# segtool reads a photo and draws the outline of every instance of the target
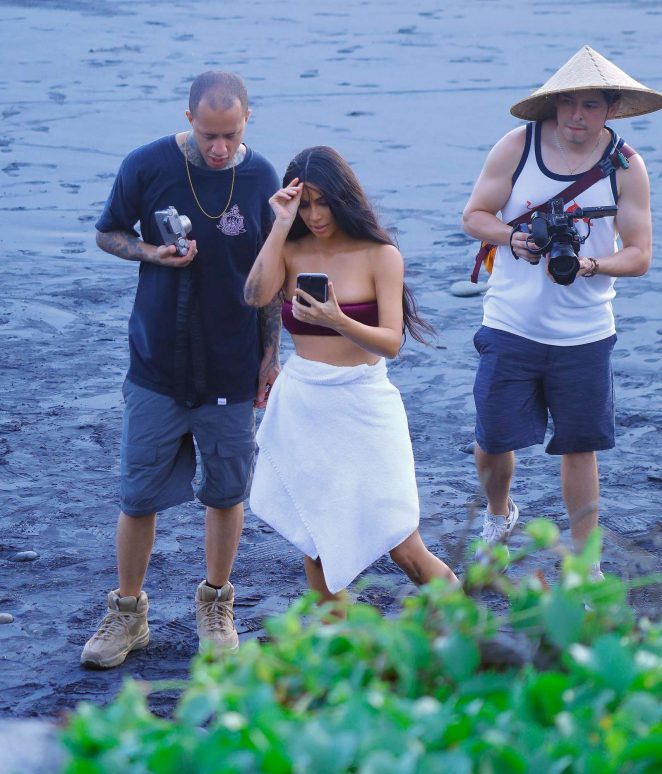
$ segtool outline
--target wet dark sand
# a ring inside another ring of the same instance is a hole
[[[475,245],[459,229],[460,213],[489,147],[516,123],[507,107],[541,82],[586,42],[647,84],[662,90],[657,39],[662,13],[648,2],[499,3],[481,2],[341,2],[329,7],[296,0],[280,8],[269,2],[161,4],[136,0],[130,2],[4,2],[0,10],[4,44],[0,56],[2,264],[0,435],[0,613],[11,613],[15,622],[0,626],[0,717],[54,717],[84,699],[102,703],[112,698],[126,675],[149,679],[184,676],[197,646],[192,595],[203,573],[202,506],[191,504],[163,513],[146,586],[151,602],[152,644],[115,671],[86,672],[77,665],[81,647],[101,617],[106,592],[116,584],[114,550],[122,379],[127,365],[126,329],[138,267],[101,253],[94,245],[94,224],[123,155],[142,143],[187,127],[184,116],[190,80],[203,69],[223,67],[240,72],[247,81],[254,111],[245,139],[282,170],[293,154],[309,144],[332,144],[352,162],[388,225],[397,227],[409,279],[425,314],[441,331],[435,349],[409,344],[389,369],[408,409],[420,483],[422,531],[429,545],[462,572],[463,535],[478,492],[468,447],[473,437],[472,381],[476,358],[471,339],[481,319],[481,299],[450,296],[450,284],[469,277]],[[660,569],[662,466],[659,444],[662,386],[658,370],[662,349],[661,270],[656,265],[645,278],[620,280],[615,305],[620,330],[615,362],[617,386],[617,449],[600,455],[606,569],[625,577]],[[299,553],[249,513],[235,569],[238,627],[243,638],[260,636],[263,616],[281,611],[306,588]],[[538,515],[553,518],[569,537],[558,487],[558,462],[536,447],[521,454],[514,490],[524,520]],[[614,125],[645,156],[651,179],[655,232],[662,233],[662,114],[653,114]],[[367,572],[375,581],[358,595],[391,613],[413,588],[387,558]],[[659,588],[639,592],[632,600],[640,612],[659,613]],[[173,697],[159,695],[153,705],[161,714],[169,712]],[[553,556],[538,561],[548,578],[556,574]],[[12,561],[17,551],[37,551],[34,561]]]

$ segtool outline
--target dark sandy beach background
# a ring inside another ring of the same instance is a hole
[[[192,504],[163,513],[146,587],[151,599],[152,644],[113,672],[86,672],[77,665],[81,647],[102,616],[106,592],[116,584],[114,550],[122,380],[127,366],[126,332],[138,267],[100,252],[94,244],[94,224],[123,156],[136,146],[188,127],[184,114],[191,79],[204,69],[228,68],[244,75],[254,108],[245,139],[282,170],[296,151],[313,144],[332,144],[351,161],[387,225],[397,228],[409,280],[426,315],[441,332],[435,348],[408,344],[389,370],[407,405],[417,462],[424,537],[436,552],[463,570],[456,552],[478,491],[468,446],[473,441],[472,381],[476,358],[471,339],[481,319],[481,297],[459,298],[448,293],[453,282],[468,279],[476,246],[460,232],[460,213],[488,150],[505,131],[517,125],[507,108],[543,81],[586,42],[644,83],[662,91],[659,51],[662,11],[659,2],[506,2],[403,0],[252,2],[40,1],[0,2],[0,183],[1,296],[0,303],[0,612],[15,619],[0,627],[0,717],[55,717],[81,700],[108,701],[128,674],[148,679],[184,676],[197,646],[192,596],[203,572],[201,505]],[[660,450],[662,321],[660,251],[662,227],[662,114],[653,114],[614,125],[644,157],[650,172],[657,262],[645,278],[620,280],[615,304],[619,333],[615,362],[617,389],[617,449],[600,455],[606,570],[628,577],[660,569],[662,467]],[[306,588],[299,554],[249,513],[233,577],[237,590],[238,628],[243,638],[260,636],[263,616],[281,611]],[[568,533],[558,487],[558,462],[536,447],[521,454],[514,492],[524,519],[546,515]],[[369,571],[378,580],[358,594],[390,612],[412,588],[387,558]],[[651,588],[631,599],[640,612],[659,613],[659,588]],[[156,712],[169,712],[173,696],[154,698]],[[541,559],[546,576],[556,576],[554,557]],[[32,561],[16,561],[23,550],[38,553]]]

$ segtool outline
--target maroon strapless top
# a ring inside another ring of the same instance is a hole
[[[292,315],[292,302],[284,301],[281,308],[281,314],[283,325],[290,334],[301,335],[326,336],[340,336],[338,332],[330,328],[309,324],[298,320]],[[350,318],[367,325],[378,328],[379,322],[377,301],[352,304],[341,304],[340,309]]]

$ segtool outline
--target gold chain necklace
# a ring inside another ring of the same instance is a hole
[[[570,173],[574,174],[576,170],[583,166],[586,162],[593,154],[597,148],[602,135],[602,129],[600,132],[594,146],[588,154],[582,158],[579,164],[574,167],[574,168],[570,166],[567,155],[558,135],[558,126],[555,132],[556,140],[558,147],[561,152],[567,167]]]
[[[220,219],[226,212],[230,204],[232,198],[235,180],[235,174],[236,164],[233,164],[232,169],[232,175],[230,191],[227,202],[224,209],[220,214],[215,216],[208,213],[202,206],[198,198],[193,185],[192,178],[189,166],[187,150],[188,146],[188,142],[189,134],[185,139],[184,147],[186,171],[193,196],[197,205],[203,214],[210,219],[215,220]]]

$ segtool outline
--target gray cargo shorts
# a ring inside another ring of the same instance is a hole
[[[228,508],[243,501],[248,496],[255,460],[255,421],[253,401],[227,405],[204,404],[192,409],[182,406],[171,397],[146,389],[126,380],[122,388],[125,404],[122,426],[120,458],[120,503],[122,511],[130,516],[148,515],[197,498],[205,505],[216,508]],[[201,462],[201,476],[199,485],[194,493],[193,482],[196,471],[196,444]]]

